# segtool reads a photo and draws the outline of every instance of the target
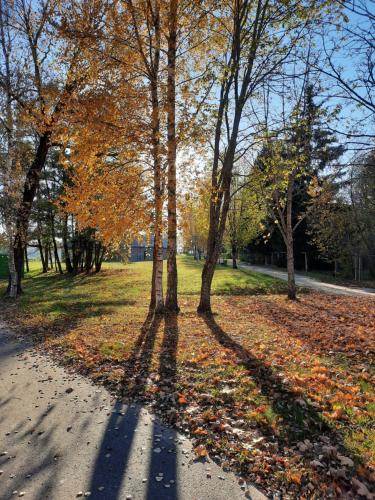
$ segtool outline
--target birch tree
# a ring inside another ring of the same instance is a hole
[[[176,152],[177,148],[176,139],[176,67],[177,45],[177,32],[178,0],[169,0],[167,47],[167,66],[168,70],[167,83],[167,138],[168,160],[168,179],[167,183],[168,201],[168,239],[167,284],[166,307],[169,311],[179,311],[177,295],[177,264],[176,260],[177,248],[177,213],[176,190]]]

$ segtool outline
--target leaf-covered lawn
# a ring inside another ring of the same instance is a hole
[[[147,317],[148,294],[151,263],[112,266],[99,275],[72,278],[35,274],[25,282],[26,293],[15,308],[7,305],[8,318],[32,332],[61,359],[124,395],[144,400],[167,420],[193,435],[197,442],[196,455],[204,456],[207,451],[225,465],[240,471],[243,476],[258,483],[269,492],[281,492],[285,498],[320,498],[340,496],[371,498],[371,484],[375,479],[375,402],[373,365],[375,350],[375,300],[323,295],[315,293],[303,294],[298,302],[288,302],[283,293],[285,285],[268,277],[219,267],[215,278],[214,317],[198,316],[195,311],[198,298],[201,265],[187,258],[179,258],[181,314],[154,319]]]

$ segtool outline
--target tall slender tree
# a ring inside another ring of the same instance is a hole
[[[221,12],[221,21],[225,19],[227,28],[225,32],[226,37],[222,41],[224,52],[224,60],[220,74],[214,140],[212,166],[212,187],[210,207],[210,224],[207,245],[207,256],[202,274],[200,301],[197,311],[211,313],[210,291],[215,268],[222,246],[227,216],[230,204],[230,190],[234,165],[238,159],[238,145],[241,135],[241,125],[246,104],[252,99],[262,83],[273,75],[288,58],[307,25],[311,22],[322,2],[308,1],[298,1],[276,2],[268,0],[236,0],[222,5]]]
[[[168,252],[167,271],[168,269],[167,283],[166,308],[171,311],[178,311],[177,286],[177,264],[176,260],[177,248],[177,213],[176,190],[176,63],[177,41],[177,28],[178,0],[169,0],[169,9],[168,38],[167,42],[168,46],[167,57],[168,74],[167,79],[167,137],[168,159],[168,180],[167,184],[168,198]]]

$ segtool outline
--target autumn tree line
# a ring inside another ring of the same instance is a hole
[[[216,265],[226,240],[231,238],[234,260],[239,250],[238,234],[244,230],[256,237],[265,224],[277,224],[288,255],[289,297],[295,299],[294,268],[294,233],[314,207],[315,219],[330,220],[331,215],[316,211],[333,184],[326,175],[354,146],[371,148],[374,136],[366,126],[374,117],[373,83],[374,29],[373,1],[343,2],[324,0],[124,0],[116,1],[0,0],[0,112],[1,234],[8,252],[9,272],[8,297],[15,298],[22,290],[22,280],[27,244],[36,244],[45,272],[52,262],[58,272],[77,273],[100,269],[105,250],[127,246],[139,234],[151,234],[153,239],[153,263],[150,309],[156,313],[178,311],[177,236],[193,224],[200,228],[193,232],[205,254],[198,311],[211,312],[211,287]],[[343,49],[339,39],[350,40],[345,46],[358,51],[360,71],[347,73],[335,62]],[[167,291],[163,296],[163,235],[168,238]],[[342,101],[354,104],[357,112],[345,117],[345,129],[336,124],[345,111]],[[61,261],[57,241],[62,242],[65,263]],[[365,21],[357,26],[353,20],[360,17]]]
[[[296,265],[305,272],[316,269],[328,270],[336,277],[372,281],[375,277],[375,227],[373,223],[375,215],[375,160],[373,150],[356,153],[344,164],[340,163],[345,155],[345,147],[338,142],[337,134],[325,128],[322,119],[327,120],[327,111],[322,104],[317,105],[313,87],[308,85],[300,110],[294,110],[293,121],[301,112],[304,116],[303,125],[295,123],[271,142],[267,141],[259,151],[251,165],[243,164],[235,171],[231,189],[231,198],[221,255],[223,262],[231,258],[231,265],[236,269],[240,256],[242,261],[290,268],[289,294],[295,296],[294,270]],[[191,191],[182,204],[182,232],[185,251],[200,259],[205,256],[209,221],[208,213],[209,187],[207,182],[193,183]],[[295,148],[299,137],[304,137],[306,152],[304,169],[300,169],[300,159]]]

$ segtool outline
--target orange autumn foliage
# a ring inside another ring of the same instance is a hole
[[[128,242],[147,228],[150,223],[150,206],[145,194],[146,179],[143,173],[144,169],[141,159],[144,148],[144,139],[142,113],[146,104],[142,98],[134,99],[136,91],[131,85],[121,83],[117,98],[113,98],[112,89],[93,91],[80,97],[81,108],[72,116],[72,126],[65,140],[67,151],[64,163],[71,181],[60,200],[60,205],[65,212],[73,214],[80,229],[95,228],[96,236],[107,246],[116,246],[122,242]]]

